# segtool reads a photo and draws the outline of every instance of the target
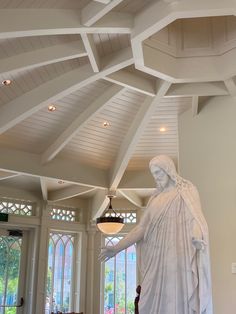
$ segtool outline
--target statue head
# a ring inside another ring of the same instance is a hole
[[[150,161],[149,166],[151,172],[159,188],[164,189],[171,186],[175,185],[177,176],[178,176],[176,170],[174,163],[171,158],[165,155],[159,155],[155,157]]]

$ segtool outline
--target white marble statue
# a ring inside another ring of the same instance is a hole
[[[101,248],[100,260],[106,261],[122,250],[137,242],[140,272],[142,277],[141,282],[141,294],[139,304],[139,314],[212,314],[211,282],[210,271],[209,251],[208,228],[206,222],[202,213],[198,191],[194,185],[177,174],[173,161],[168,157],[164,155],[159,155],[151,160],[150,165],[150,169],[157,184],[156,191],[150,200],[139,224],[123,239],[114,247]]]

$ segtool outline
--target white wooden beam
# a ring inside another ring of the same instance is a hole
[[[65,188],[52,191],[49,191],[48,196],[48,201],[59,201],[74,197],[85,194],[94,190],[96,189],[93,187],[91,187],[74,185],[73,186],[65,187]]]
[[[123,190],[119,189],[119,193],[122,195],[133,204],[136,206],[141,208],[143,205],[142,199],[133,191],[131,190]]]
[[[94,72],[99,72],[100,66],[100,59],[96,46],[94,42],[93,35],[91,34],[81,34],[82,39],[86,50],[88,55],[89,60]]]
[[[118,186],[127,166],[139,139],[143,132],[143,131],[148,123],[151,116],[155,110],[159,102],[163,97],[167,91],[170,86],[170,82],[161,82],[156,96],[152,98],[148,96],[140,108],[132,123],[122,144],[121,145],[120,150],[118,154],[113,168],[110,173],[110,183],[109,188],[114,191]]]
[[[99,97],[80,114],[58,137],[55,142],[50,145],[47,150],[43,153],[42,158],[42,163],[48,162],[54,158],[65,146],[72,138],[84,125],[88,120],[92,119],[97,112],[98,112],[123,90],[123,88],[114,84],[113,86],[109,88]]]
[[[193,96],[212,96],[229,95],[228,91],[223,82],[205,82],[203,83],[180,83],[172,84],[165,96],[166,97],[174,97]]]
[[[112,0],[92,0],[98,2],[105,4],[107,4]]]
[[[233,78],[231,78],[224,81],[224,82],[227,89],[230,95],[234,97],[236,96],[236,86],[235,82]]]
[[[41,160],[41,156],[37,154],[27,153],[22,151],[4,148],[1,148],[0,161],[0,170],[4,171],[17,172],[21,174],[37,177],[46,177],[52,179],[61,180],[86,186],[93,187],[107,188],[108,184],[107,173],[105,170],[95,168],[95,167],[85,165],[81,165],[80,163],[72,161],[67,161],[63,159],[59,158],[55,158],[52,162],[42,165]]]
[[[94,220],[100,216],[101,216],[104,211],[107,207],[109,203],[109,199],[107,198],[108,192],[107,188],[103,190],[98,190],[92,200],[91,209],[91,216],[93,220]]]
[[[48,104],[57,100],[99,79],[133,63],[133,59],[130,47],[129,48],[121,51],[117,54],[117,53],[110,57],[112,61],[103,69],[98,73],[93,72],[90,65],[85,65],[75,69],[47,82],[24,94],[4,105],[0,109],[0,134],[17,124]]]
[[[41,193],[42,191],[43,200],[46,201],[48,200],[48,194],[47,185],[44,178],[42,177],[40,177]]]
[[[133,22],[129,15],[120,13],[116,16],[113,14],[108,14],[92,27],[88,27],[81,25],[79,15],[80,17],[80,12],[78,10],[60,9],[0,9],[0,39],[9,38],[33,36],[54,35],[89,33],[130,33]]]
[[[89,26],[93,25],[95,23],[105,15],[113,9],[120,3],[124,0],[113,0],[107,4],[91,1],[82,9],[81,16],[82,24]]]
[[[196,115],[198,115],[199,111],[198,107],[199,105],[199,96],[193,96],[192,99],[192,114],[194,118]]]
[[[27,70],[32,68],[36,66],[41,66],[46,65],[57,62],[82,57],[88,55],[84,47],[82,40],[79,41],[74,41],[74,42],[57,45],[52,45],[52,46],[39,49],[31,50],[33,51],[26,52],[9,57],[0,59],[0,75],[12,74],[17,71],[22,70]]]
[[[123,69],[121,70],[113,73],[104,78],[106,80],[120,85],[128,88],[142,93],[149,96],[155,96],[156,94],[154,83],[154,82],[148,79],[143,77],[138,74],[138,71],[134,72],[131,72],[127,70]]]
[[[0,181],[5,180],[10,178],[14,178],[15,177],[20,175],[17,173],[2,171],[0,171]]]

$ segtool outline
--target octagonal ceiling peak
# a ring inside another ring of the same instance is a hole
[[[235,1],[228,0],[223,3],[217,0],[200,1],[196,2],[191,0],[187,1],[182,0],[170,3],[162,1],[155,1],[144,11],[136,16],[131,42],[135,61],[135,67],[140,70],[173,83],[218,81],[227,79],[235,75],[236,71],[236,67],[232,67],[232,62],[236,56],[236,19],[232,14],[236,13],[236,5]]]

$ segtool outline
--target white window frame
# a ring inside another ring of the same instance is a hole
[[[79,232],[67,231],[59,229],[48,229],[47,244],[47,257],[46,261],[45,278],[45,292],[44,307],[45,309],[46,297],[47,273],[48,263],[48,252],[50,236],[50,233],[68,234],[74,236],[73,253],[73,262],[72,281],[71,288],[72,286],[71,297],[71,303],[72,307],[71,311],[77,311],[80,307],[80,298],[81,276],[81,256],[82,252],[81,237],[81,233]]]
[[[101,265],[101,269],[100,288],[100,314],[104,314],[104,297],[105,279],[105,263],[102,263]],[[102,235],[101,242],[101,247],[104,247],[105,245],[105,239],[108,237],[125,237],[128,232],[124,233],[119,233],[112,236],[106,235]],[[137,255],[137,251],[136,254],[136,285],[137,287],[138,278],[138,274]],[[125,267],[128,267],[127,266],[127,263],[125,263]],[[126,260],[127,258],[127,252],[125,258]],[[116,269],[115,268],[114,274],[116,273]],[[128,270],[125,268],[125,272]],[[127,293],[127,289],[125,293],[126,295]],[[127,288],[127,285],[126,286]]]

